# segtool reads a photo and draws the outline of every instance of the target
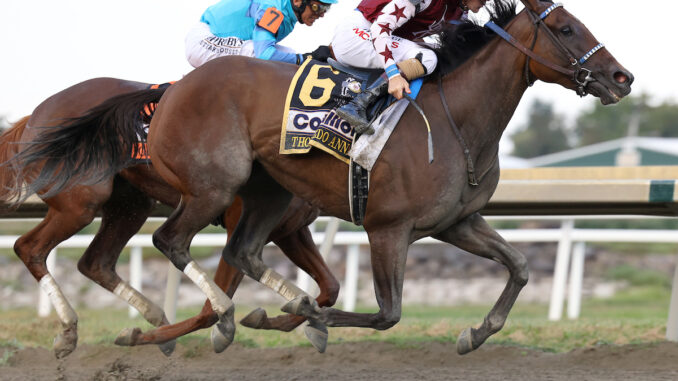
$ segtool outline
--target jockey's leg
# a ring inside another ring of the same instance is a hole
[[[433,52],[411,41],[403,39],[398,39],[392,46],[393,56],[398,66],[401,75],[407,80],[413,80],[432,72],[437,64],[437,58]],[[339,116],[350,123],[357,133],[370,134],[375,133],[367,117],[367,109],[377,100],[388,93],[388,79],[383,75],[369,88],[354,98],[348,103],[337,110]],[[382,62],[380,62],[373,47],[365,45],[361,38],[354,37],[361,35],[354,32],[354,36],[337,37],[333,42],[333,49],[339,61],[356,67],[381,67]],[[349,52],[346,46],[349,43],[358,43],[360,47]],[[362,55],[356,55],[355,50],[361,51]]]

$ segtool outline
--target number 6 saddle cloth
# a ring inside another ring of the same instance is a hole
[[[383,70],[360,71],[360,69],[348,68],[343,72],[337,68],[342,66],[333,61],[331,65],[318,61],[307,59],[300,67],[294,76],[287,95],[282,123],[280,150],[280,154],[294,154],[307,153],[314,147],[321,149],[349,165],[352,146],[356,139],[356,134],[350,125],[336,114],[335,110],[348,102],[382,74]],[[390,107],[396,99],[386,96],[369,110],[368,117],[372,120],[381,113],[379,120],[387,120],[395,126],[406,107]],[[414,98],[422,83],[421,79],[412,83],[410,95]],[[375,135],[364,135],[360,139],[368,139]],[[398,111],[400,115],[392,115]]]

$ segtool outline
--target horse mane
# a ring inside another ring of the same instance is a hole
[[[15,123],[9,128],[4,131],[0,137],[0,200],[10,204],[10,191],[14,188],[18,181],[17,175],[17,171],[9,161],[18,151],[20,147],[18,144],[31,116],[24,117]],[[2,209],[8,206],[5,204]]]
[[[437,56],[438,60],[438,65],[436,71],[443,76],[451,72],[462,64],[477,52],[489,42],[494,39],[497,35],[488,28],[477,24],[470,20],[465,20],[458,24],[445,24],[437,39],[437,46],[433,49]],[[517,0],[493,0],[494,6],[488,8],[491,21],[503,28],[506,25],[516,16]]]

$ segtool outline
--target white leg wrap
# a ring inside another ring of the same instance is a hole
[[[129,285],[127,282],[121,281],[115,288],[113,292],[123,300],[140,312],[145,319],[156,326],[162,323],[162,318],[164,314],[161,309],[143,295]]]
[[[301,295],[306,295],[306,292],[297,287],[294,283],[290,282],[282,277],[282,276],[271,269],[267,269],[264,273],[259,280],[259,282],[267,286],[275,291],[289,301],[290,301]]]
[[[47,274],[42,277],[39,283],[41,288],[48,296],[60,320],[64,326],[70,326],[76,324],[78,319],[77,315],[68,302],[51,274]]]
[[[220,315],[224,314],[227,310],[233,306],[233,303],[229,297],[215,284],[213,280],[208,277],[204,270],[201,269],[195,261],[191,261],[184,269],[184,273],[206,294],[212,305],[213,310]]]

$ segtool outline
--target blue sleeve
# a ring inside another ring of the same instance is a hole
[[[253,37],[254,52],[256,57],[262,59],[280,61],[295,64],[296,65],[299,57],[299,61],[303,60],[300,54],[296,54],[282,51],[276,46],[277,41],[274,34],[258,26],[255,26]]]

